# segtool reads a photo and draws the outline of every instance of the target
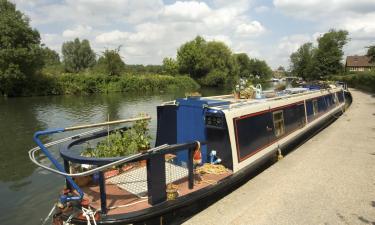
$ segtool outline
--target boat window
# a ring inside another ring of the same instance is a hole
[[[313,114],[316,115],[318,114],[318,104],[317,99],[315,99],[311,102],[313,102]]]
[[[275,136],[278,137],[284,134],[285,133],[284,122],[283,111],[281,110],[279,111],[277,111],[273,112],[273,118],[274,128]]]
[[[336,106],[338,103],[338,96],[336,92],[333,96],[333,102]]]

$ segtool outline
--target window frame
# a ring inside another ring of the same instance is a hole
[[[314,116],[318,114],[319,113],[318,100],[319,99],[313,99],[312,102],[313,110],[313,114]]]
[[[283,113],[283,110],[277,110],[279,111],[274,111],[273,114],[272,120],[273,118],[274,133],[276,137],[280,137],[284,135],[285,133],[285,125]],[[280,123],[281,125],[281,131],[278,131],[277,127],[276,126],[277,123]],[[281,118],[275,120],[275,115],[278,115],[276,114],[281,114]]]

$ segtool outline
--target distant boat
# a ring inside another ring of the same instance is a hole
[[[281,81],[277,78],[273,78],[269,81],[274,82],[278,82]]]
[[[69,128],[64,128],[37,132],[33,137],[37,144],[58,169],[57,173],[66,177],[66,187],[61,191],[54,217],[54,224],[62,224],[63,220],[75,224],[87,224],[87,220],[101,224],[159,224],[168,223],[168,219],[187,209],[191,209],[192,205],[211,201],[222,194],[248,179],[248,175],[263,162],[279,154],[294,141],[308,138],[308,133],[318,130],[341,115],[351,102],[351,94],[342,87],[333,87],[329,89],[313,90],[306,88],[295,88],[276,93],[270,98],[261,97],[257,99],[235,99],[233,95],[206,97],[188,97],[165,103],[157,107],[157,124],[156,147],[129,157],[107,158],[95,158],[83,157],[76,153],[74,149],[84,148],[86,142],[105,137],[110,130],[89,132],[49,144],[43,145],[38,138],[42,135],[56,133],[76,129],[100,126],[117,123],[112,122]],[[77,178],[73,180],[73,175],[69,173],[72,163],[80,165],[93,165],[93,169],[80,174],[92,177],[92,181],[87,187],[77,185]],[[60,154],[64,161],[64,167],[56,160],[45,146],[68,141],[60,150]],[[105,171],[118,164],[125,165],[126,169],[110,178],[105,178]],[[34,154],[40,148],[35,148],[29,152],[31,160],[46,169],[52,170],[42,165],[36,160]],[[171,155],[176,157],[173,162],[166,161]],[[146,159],[146,165],[135,163]]]

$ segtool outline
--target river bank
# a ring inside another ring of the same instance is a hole
[[[118,76],[111,76],[99,74],[81,73],[76,74],[66,73],[56,75],[40,75],[29,79],[19,84],[20,89],[15,96],[41,96],[50,95],[79,94],[108,93],[116,92],[133,93],[153,93],[170,92],[175,90],[190,91],[195,91],[200,87],[198,83],[188,76],[177,76],[154,74],[135,74],[129,73]]]

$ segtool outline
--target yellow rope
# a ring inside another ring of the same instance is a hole
[[[214,174],[218,175],[223,174],[227,172],[227,170],[223,165],[215,164],[205,163],[204,165],[196,169],[196,173],[201,174]]]

